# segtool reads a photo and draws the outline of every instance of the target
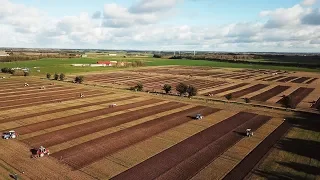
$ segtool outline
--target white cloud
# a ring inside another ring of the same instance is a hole
[[[317,0],[303,0],[302,4],[306,6],[310,6],[316,3]]]
[[[300,18],[311,11],[310,9],[304,8],[300,5],[296,5],[292,7],[287,9],[283,8],[280,8],[273,11],[263,11],[259,14],[263,17],[269,17],[269,19],[265,25],[266,28],[280,28],[284,26],[290,26],[300,24]]]
[[[23,47],[39,47],[80,48],[102,48],[172,50],[205,50],[228,51],[317,51],[320,47],[320,42],[319,9],[313,9],[299,5],[294,6],[286,9],[282,8],[269,11],[264,11],[259,14],[267,18],[267,22],[242,22],[224,25],[207,25],[201,26],[162,24],[157,22],[165,19],[170,16],[175,6],[180,1],[160,1],[156,0],[150,1],[138,1],[130,7],[124,7],[114,3],[105,5],[103,11],[98,11],[91,15],[87,13],[81,13],[77,15],[56,18],[50,17],[45,13],[38,9],[20,4],[16,4],[6,0],[0,0],[0,26],[1,24],[0,32],[1,36],[0,46]],[[147,7],[151,8],[159,2],[166,2],[159,7],[158,11],[150,12],[144,9]],[[136,7],[140,2],[141,5],[140,10]]]
[[[303,18],[302,16],[302,20],[301,20],[303,24],[316,25],[320,25],[320,8],[316,8],[318,9],[315,9],[311,12],[308,14],[306,14]]]
[[[132,5],[129,10],[132,13],[152,13],[162,11],[167,11],[175,6],[180,0],[139,0],[137,3]]]

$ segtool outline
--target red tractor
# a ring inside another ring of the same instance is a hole
[[[32,158],[44,157],[45,155],[49,155],[50,154],[49,150],[43,147],[43,146],[39,146],[41,147],[37,149],[33,149],[32,156]]]

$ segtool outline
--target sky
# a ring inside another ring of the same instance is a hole
[[[90,1],[68,0],[0,0],[0,32],[1,38],[0,47],[51,48],[111,49],[152,50],[179,50],[249,52],[320,52],[320,0],[206,0],[94,0]]]

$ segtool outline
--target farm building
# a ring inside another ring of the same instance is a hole
[[[104,64],[106,66],[113,66],[117,64],[117,61],[98,61],[97,64]]]
[[[86,58],[87,56],[87,54],[82,54],[81,56],[82,58]]]
[[[112,66],[112,63],[109,61],[98,61],[97,64],[103,64],[107,66]]]
[[[117,54],[107,54],[110,56],[117,56]]]
[[[110,66],[112,65],[100,64],[90,64],[90,67],[103,67]]]
[[[79,67],[90,66],[90,64],[72,64],[72,66]]]
[[[10,56],[9,55],[8,53],[4,51],[0,51],[0,57]]]

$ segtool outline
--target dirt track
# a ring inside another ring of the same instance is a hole
[[[319,100],[315,101],[317,102],[313,104],[312,107],[313,108],[319,108],[320,106],[320,98],[317,99]]]
[[[223,121],[200,132],[162,152],[137,165],[130,169],[116,176],[112,179],[148,180],[149,179],[188,179],[195,175],[200,170],[208,164],[231,146],[244,137],[242,133],[250,126],[254,131],[272,117],[262,116],[250,113],[241,112]]]
[[[306,84],[310,84],[319,78],[314,78],[306,82]]]
[[[39,99],[36,101],[32,101],[32,99],[27,102],[23,100],[22,102],[15,102],[15,104],[10,104],[6,106],[2,107],[0,107],[0,110],[6,110],[16,108],[28,107],[38,105],[40,105],[52,103],[56,103],[64,101],[74,100],[79,98],[79,96],[61,95],[62,96],[57,96],[45,98]],[[83,92],[86,94],[85,97],[86,98],[93,97],[105,94],[101,92],[95,93],[89,92]]]
[[[250,100],[261,101],[266,101],[271,98],[275,96],[288,89],[290,87],[288,86],[283,86],[279,85],[269,90],[255,96],[249,99],[252,99]]]
[[[137,97],[139,96],[132,96],[128,97],[109,100],[102,101],[91,103],[78,105],[65,108],[63,108],[52,110],[47,111],[38,113],[27,114],[25,115],[2,119],[0,120],[0,124],[3,123],[13,121],[17,121],[22,119],[29,118],[37,116],[41,116],[42,115],[54,113],[70,110],[75,109],[92,106],[96,105],[103,104],[111,102],[121,101],[123,100],[132,99]],[[111,95],[115,93],[113,93],[107,93],[104,95]]]
[[[11,97],[13,98],[7,97],[3,99],[9,99],[9,100],[1,102],[0,101],[0,106],[5,107],[13,106],[18,105],[22,105],[26,104],[39,102],[53,100],[58,99],[78,97],[79,99],[79,93],[73,92],[76,90],[72,90],[68,91],[60,92],[62,94],[57,94],[53,92],[51,92],[45,95],[44,94],[40,94],[39,96],[36,94],[30,94],[29,97],[15,98]],[[77,90],[77,92],[81,92],[85,94],[86,96],[92,94],[100,93],[100,91],[90,90],[80,89],[82,90]],[[1,111],[3,109],[1,108],[0,108]]]
[[[250,87],[242,90],[237,91],[232,93],[232,98],[238,98],[240,97],[256,91],[264,88],[268,86],[269,85],[261,84],[257,84],[255,85]]]
[[[225,88],[216,90],[205,94],[209,95],[207,94],[213,94],[213,95],[221,93],[227,91],[242,87],[247,85],[250,83],[242,83],[240,84],[239,84]]]
[[[69,88],[63,87],[62,89],[58,91],[54,91],[54,89],[44,89],[43,91],[39,89],[39,91],[38,92],[30,93],[19,93],[22,95],[12,96],[9,94],[10,95],[5,95],[0,98],[0,102],[2,103],[11,102],[22,100],[25,100],[39,98],[51,96],[56,96],[60,94],[62,95],[67,94],[77,94],[79,97],[79,94],[82,91],[90,91],[87,89],[81,89]],[[77,93],[78,91],[79,93]]]
[[[55,86],[53,87],[47,88],[44,90],[39,89],[39,87],[32,89],[26,89],[26,88],[18,90],[19,89],[15,89],[11,92],[6,91],[6,92],[2,94],[4,95],[0,95],[4,97],[5,97],[17,95],[21,96],[21,95],[33,93],[46,92],[51,91],[55,92],[53,91],[59,91],[63,89],[65,89],[65,87],[59,86]]]
[[[285,122],[281,125],[263,141],[248,155],[231,171],[224,177],[224,180],[244,179],[247,175],[255,166],[276,143],[289,129],[290,128],[290,124],[286,122]]]
[[[33,137],[24,140],[22,141],[26,143],[33,147],[38,147],[42,145],[46,147],[52,146],[67,141],[83,136],[103,130],[109,128],[113,127],[129,122],[145,117],[173,109],[182,107],[186,105],[181,103],[175,102],[169,102],[164,104],[163,104],[143,109],[114,116],[97,120],[95,121],[70,127]],[[60,135],[63,134],[63,136]]]
[[[294,79],[299,78],[295,76],[291,76],[280,80],[277,81],[279,82],[288,82]]]
[[[272,78],[266,79],[263,80],[266,81],[272,81],[276,80],[287,77],[285,76],[281,76],[273,77],[272,75]]]
[[[129,108],[137,107],[145,105],[154,104],[152,103],[162,102],[163,100],[154,99],[150,99],[148,100],[142,101],[124,105],[119,106],[112,108],[105,108],[81,113],[74,115],[69,116],[55,119],[37,123],[28,125],[17,128],[16,131],[17,132],[22,135],[25,134],[30,133],[48,128],[57,126],[73,122],[79,121],[85,119],[102,115],[119,111],[125,110]]]
[[[307,96],[315,89],[313,88],[307,88],[301,87],[299,88],[290,94],[289,96],[291,96],[292,100],[292,105],[295,107],[296,106]],[[276,103],[280,104],[281,104],[281,103],[283,99],[281,99]]]
[[[211,108],[208,107],[199,106],[189,109],[185,110],[162,117],[128,128],[99,138],[93,140],[52,154],[52,156],[58,159],[62,158],[62,162],[66,163],[75,169],[79,169],[100,159],[117,151],[142,141],[150,137],[172,128],[192,120],[193,119],[189,116],[193,116],[197,113],[201,113],[205,116],[216,112],[220,110]]]
[[[295,83],[303,83],[308,80],[312,78],[306,77],[301,77],[295,80],[291,82]]]

